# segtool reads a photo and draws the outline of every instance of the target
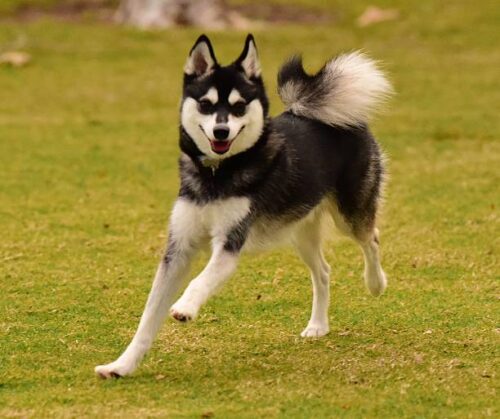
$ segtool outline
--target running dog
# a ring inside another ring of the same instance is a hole
[[[330,268],[323,255],[321,247],[325,219],[332,219],[339,230],[357,242],[363,251],[365,265],[364,280],[369,292],[378,297],[386,287],[386,277],[380,263],[379,238],[376,222],[384,176],[383,155],[367,124],[370,115],[393,90],[375,62],[358,52],[341,55],[330,60],[314,75],[306,74],[300,57],[293,57],[283,65],[278,74],[279,94],[287,110],[273,119],[268,114],[269,106],[254,38],[248,35],[241,55],[229,66],[218,64],[210,40],[202,34],[191,49],[184,69],[183,94],[180,115],[180,191],[171,214],[167,249],[159,264],[149,297],[137,331],[128,347],[116,361],[95,368],[96,373],[103,378],[131,375],[149,349],[168,311],[175,320],[186,322],[195,319],[201,307],[235,272],[242,251],[267,248],[284,243],[292,244],[311,272],[313,293],[312,315],[301,337],[320,337],[328,333],[329,280]],[[191,260],[203,245],[211,246],[211,256],[204,270],[191,281],[180,298],[172,305],[189,271]]]

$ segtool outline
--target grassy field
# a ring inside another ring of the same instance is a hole
[[[315,69],[332,53],[359,48],[384,61],[398,92],[387,112],[374,122],[373,129],[390,158],[391,179],[381,225],[383,258],[390,285],[385,295],[375,300],[362,286],[362,258],[357,246],[340,237],[327,246],[327,257],[332,266],[331,333],[321,340],[303,340],[297,336],[308,321],[311,295],[307,270],[289,249],[243,258],[239,271],[218,296],[211,300],[195,323],[184,325],[168,321],[141,368],[131,378],[103,382],[93,375],[94,365],[113,360],[129,341],[137,325],[165,239],[167,216],[177,192],[177,123],[182,65],[198,30],[183,30],[149,33],[89,22],[77,24],[44,20],[24,24],[0,21],[0,52],[19,44],[34,57],[29,67],[0,70],[0,417],[308,417],[382,417],[469,418],[498,417],[499,293],[499,227],[500,109],[498,28],[499,8],[495,1],[457,2],[384,1],[377,4],[400,7],[399,20],[361,29],[352,24],[364,7],[361,3],[339,0],[316,7],[336,6],[337,20],[328,26],[284,26],[261,29],[255,33],[275,115],[282,109],[275,93],[275,75],[282,60],[292,52],[303,51],[308,68]],[[211,35],[220,59],[227,62],[239,54],[245,34],[223,32]]]

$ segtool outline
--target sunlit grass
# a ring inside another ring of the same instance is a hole
[[[382,2],[402,9],[400,20],[360,30],[351,23],[363,6],[339,0],[341,19],[330,27],[280,27],[258,30],[256,36],[274,113],[282,110],[275,93],[275,75],[280,63],[289,54],[302,50],[307,68],[314,69],[335,52],[360,48],[384,62],[398,93],[385,113],[372,126],[390,159],[391,178],[381,224],[384,265],[389,277],[389,291],[380,299],[372,299],[361,285],[362,259],[358,248],[342,237],[327,246],[326,255],[332,266],[331,334],[322,340],[304,341],[297,336],[307,322],[311,300],[308,272],[290,250],[244,257],[239,270],[219,296],[210,301],[196,322],[187,326],[168,321],[140,370],[131,378],[103,383],[92,375],[95,364],[113,360],[127,344],[136,327],[164,241],[168,212],[177,193],[177,121],[182,65],[198,30],[143,33],[111,26],[43,21],[21,26],[12,22],[0,24],[0,46],[22,37],[33,60],[27,68],[15,69],[0,67],[0,306],[2,313],[0,344],[0,416],[139,416],[292,417],[480,417],[498,415],[495,389],[498,385],[498,236],[500,125],[498,117],[500,52],[495,37],[498,19],[492,2]],[[212,36],[219,59],[227,63],[241,51],[244,33],[217,33]]]

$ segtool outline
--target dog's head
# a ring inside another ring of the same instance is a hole
[[[229,66],[220,66],[217,61],[210,40],[203,34],[197,40],[190,52],[184,70],[184,81],[181,111],[181,123],[184,130],[194,142],[201,153],[212,159],[223,159],[251,148],[261,136],[268,110],[268,102],[261,76],[260,64],[253,35],[248,35],[241,55]]]

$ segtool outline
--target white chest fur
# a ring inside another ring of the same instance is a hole
[[[251,208],[250,199],[243,197],[233,197],[227,199],[214,201],[204,205],[200,205],[183,198],[178,199],[172,212],[171,229],[174,239],[181,245],[187,238],[194,239],[210,239],[216,242],[220,241],[225,242],[229,233],[250,214]],[[306,228],[310,224],[323,223],[328,214],[326,199],[300,219],[292,221],[282,218],[259,217],[253,223],[248,234],[243,251],[255,251],[269,249],[277,246],[291,244],[297,231]]]
[[[243,197],[234,197],[226,199],[214,201],[207,204],[200,205],[179,197],[172,212],[171,228],[174,235],[174,240],[182,240],[186,237],[207,237],[216,240],[225,240],[226,235],[244,219],[250,213],[250,199]]]

